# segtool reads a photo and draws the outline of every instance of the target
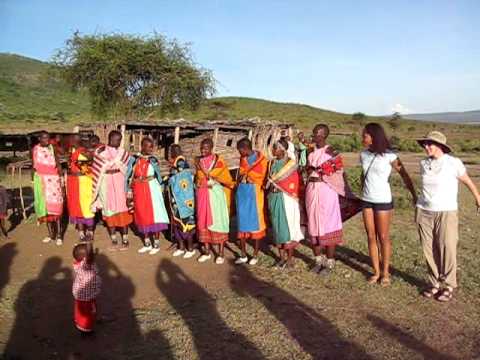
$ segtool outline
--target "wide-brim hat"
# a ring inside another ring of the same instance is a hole
[[[447,140],[446,136],[442,133],[438,131],[431,131],[425,137],[415,140],[417,141],[419,145],[423,147],[424,142],[430,141],[441,147],[444,153],[448,153],[452,152],[452,148],[447,144]]]

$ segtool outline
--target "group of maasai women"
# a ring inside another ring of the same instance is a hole
[[[121,147],[122,134],[117,131],[110,132],[107,145],[98,143],[98,138],[88,139],[74,138],[71,145],[68,170],[65,176],[65,187],[55,148],[46,132],[42,132],[32,154],[34,170],[35,208],[39,221],[47,223],[49,235],[43,242],[56,241],[57,245],[62,245],[62,233],[59,221],[63,211],[64,188],[70,222],[75,225],[81,241],[93,240],[96,213],[100,211],[112,243],[111,250],[125,250],[129,247],[128,230],[131,223],[142,237],[143,245],[137,252],[155,254],[160,250],[160,233],[170,228],[173,239],[178,245],[172,256],[195,257],[197,248],[202,249],[197,261],[204,262],[213,258],[216,264],[225,263],[224,246],[230,235],[232,214],[236,219],[236,236],[242,253],[234,263],[256,265],[260,243],[267,235],[267,227],[272,228],[271,237],[279,252],[280,259],[276,266],[282,269],[293,266],[293,249],[306,237],[309,241],[316,259],[311,270],[325,276],[335,268],[335,247],[343,243],[342,222],[362,210],[368,241],[369,252],[374,272],[367,282],[390,285],[390,261],[392,250],[389,234],[393,203],[389,180],[392,168],[399,172],[416,205],[416,221],[429,271],[430,287],[422,294],[443,301],[450,301],[456,284],[456,249],[458,238],[457,200],[458,180],[466,184],[480,206],[480,196],[460,160],[452,156],[444,134],[434,131],[418,141],[429,156],[421,162],[421,189],[419,198],[409,176],[397,155],[391,149],[383,128],[379,124],[370,123],[362,130],[364,149],[359,156],[363,172],[361,198],[357,198],[350,190],[345,180],[342,158],[327,142],[330,128],[322,123],[314,127],[310,145],[301,132],[296,150],[288,137],[282,137],[272,145],[272,160],[253,148],[249,138],[238,140],[239,166],[234,177],[221,156],[215,153],[213,141],[208,137],[201,142],[199,155],[191,168],[178,144],[167,149],[170,168],[169,176],[161,177],[158,159],[153,155],[154,145],[150,138],[143,138],[140,154],[132,155]],[[254,244],[253,255],[249,257],[247,253],[248,240]]]

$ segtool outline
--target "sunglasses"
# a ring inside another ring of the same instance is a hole
[[[425,140],[427,141],[422,141],[422,144],[421,142],[422,147],[428,147],[432,145],[436,145],[437,144],[433,141]]]

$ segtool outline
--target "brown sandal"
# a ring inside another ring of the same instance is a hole
[[[367,281],[370,284],[376,284],[380,278],[380,275],[373,275],[369,277]]]
[[[382,279],[380,281],[380,285],[383,287],[387,287],[391,285],[391,279],[388,275],[388,277],[382,277]]]
[[[436,294],[441,290],[437,287],[432,286],[432,287],[429,288],[424,290],[422,293],[423,296],[430,299],[430,298],[434,298]]]
[[[442,289],[440,293],[436,299],[441,302],[449,302],[453,297],[453,288],[447,287],[443,289]]]

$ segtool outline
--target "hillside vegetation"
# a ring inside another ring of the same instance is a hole
[[[326,123],[332,128],[333,141],[343,151],[357,151],[360,146],[359,135],[362,127],[371,120],[382,123],[391,136],[395,145],[402,151],[420,151],[414,140],[430,130],[437,129],[445,132],[458,151],[480,151],[480,126],[425,122],[403,119],[393,122],[389,118],[364,116],[361,120],[353,119],[351,114],[345,114],[326,110],[302,104],[282,103],[259,99],[240,97],[218,97],[210,99],[195,112],[170,113],[165,116],[172,119],[181,117],[192,121],[219,120],[237,120],[256,117],[266,120],[274,120],[293,124],[301,130],[308,131],[318,122]],[[90,103],[85,92],[75,92],[59,80],[53,79],[48,73],[48,64],[40,61],[13,54],[0,54],[0,132],[21,132],[26,130],[43,128],[59,130],[70,130],[76,123],[107,121],[111,119],[94,119],[90,113]],[[161,120],[162,116],[153,108],[147,120]]]

